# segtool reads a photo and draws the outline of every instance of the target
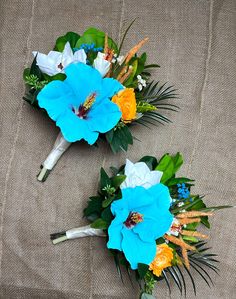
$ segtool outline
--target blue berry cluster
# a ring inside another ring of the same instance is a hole
[[[178,193],[178,197],[179,199],[183,198],[184,199],[188,199],[190,195],[190,192],[184,183],[180,184],[177,184],[178,190],[177,189]]]
[[[84,50],[86,53],[90,51],[97,52],[102,52],[103,50],[103,48],[102,47],[98,47],[96,48],[94,43],[90,44],[82,44],[79,48],[75,48],[72,50],[77,51],[81,49],[85,49]]]

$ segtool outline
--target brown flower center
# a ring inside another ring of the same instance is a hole
[[[60,65],[59,63],[57,67],[61,69],[61,71],[64,67],[61,62]]]
[[[143,221],[143,215],[137,212],[130,212],[129,216],[128,217],[124,223],[127,228],[132,228],[139,223]]]

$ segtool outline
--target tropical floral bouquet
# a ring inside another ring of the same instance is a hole
[[[145,156],[138,162],[134,164],[128,159],[124,165],[118,169],[111,167],[113,174],[110,178],[102,167],[100,175],[100,185],[97,195],[91,197],[84,211],[84,215],[91,223],[90,225],[50,235],[53,245],[70,239],[88,236],[102,236],[107,238],[107,247],[113,257],[119,274],[122,279],[122,267],[126,270],[131,279],[135,276],[141,290],[140,299],[151,299],[154,286],[157,281],[164,280],[171,292],[171,279],[176,284],[181,293],[186,293],[186,282],[185,275],[189,276],[196,294],[196,287],[192,271],[197,272],[209,286],[213,282],[208,269],[218,273],[216,254],[209,253],[204,240],[209,237],[199,231],[200,224],[209,229],[210,225],[208,218],[214,211],[230,206],[206,207],[202,196],[194,195],[191,191],[193,180],[185,177],[177,177],[176,173],[184,162],[180,152],[173,156],[166,154],[158,162],[156,158],[151,156]],[[130,270],[134,270],[136,275],[132,275]]]
[[[177,106],[165,101],[176,97],[175,91],[172,86],[161,85],[157,82],[150,80],[151,75],[149,70],[159,66],[155,64],[146,64],[147,57],[146,52],[139,56],[137,54],[138,50],[147,42],[148,38],[143,39],[125,55],[121,55],[122,46],[131,24],[124,33],[119,46],[105,33],[95,28],[91,28],[85,31],[81,36],[73,32],[69,32],[57,39],[54,49],[47,55],[34,51],[34,59],[30,68],[26,68],[23,75],[26,86],[26,92],[23,98],[32,105],[44,110],[60,129],[60,133],[51,152],[42,165],[38,178],[39,181],[45,181],[50,171],[71,143],[84,139],[90,145],[97,144],[99,139],[107,140],[114,153],[128,149],[128,145],[133,144],[133,137],[130,131],[131,124],[141,124],[145,126],[171,121],[160,113],[159,109],[176,110]]]

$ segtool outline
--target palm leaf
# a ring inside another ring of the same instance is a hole
[[[148,101],[149,102],[154,102],[166,99],[177,98],[177,94],[174,92],[177,90],[172,87],[174,86],[170,86],[166,87],[167,82],[162,85],[158,84],[161,83],[158,81],[154,83],[154,81],[151,81],[143,91],[142,95],[143,99]]]
[[[160,119],[154,118],[150,116],[145,114],[146,115],[142,117],[142,121],[142,122],[150,124],[154,126],[156,126],[156,122],[157,122],[163,125],[163,123]],[[139,119],[139,123],[141,120],[141,119]]]
[[[187,273],[190,278],[193,288],[195,296],[196,296],[196,286],[193,278],[190,272],[186,266],[185,265],[184,263],[183,265]]]
[[[156,126],[156,123],[167,123],[171,122],[171,120],[165,116],[160,113],[159,114],[159,110],[166,110],[173,111],[177,112],[179,108],[178,106],[168,102],[167,100],[177,98],[177,94],[174,92],[177,90],[172,87],[174,86],[167,86],[167,82],[161,85],[159,81],[156,82],[152,81],[143,89],[142,94],[138,96],[137,100],[143,101],[148,103],[151,105],[155,106],[158,110],[148,111],[143,113],[142,119],[145,123],[146,122],[154,121]]]
[[[132,26],[136,19],[136,17],[128,26],[124,32],[124,33],[123,35],[119,46],[117,55],[119,56],[121,50],[125,39],[129,30]]]
[[[201,266],[197,263],[192,260],[193,261],[190,261],[191,266],[194,268],[193,264],[197,267],[203,272],[205,273],[205,274],[208,278],[212,284],[213,286],[214,284],[212,279],[206,270]]]
[[[168,288],[169,292],[170,295],[171,293],[171,289],[170,285],[169,280],[165,272],[165,270],[162,271],[163,276]]]
[[[155,111],[151,112],[147,112],[146,115],[152,116],[152,117],[161,119],[166,122],[173,122],[171,120],[166,117]]]
[[[173,279],[175,283],[180,291],[180,292],[182,296],[182,283],[178,276],[172,267],[168,267],[167,270],[167,271]]]
[[[177,265],[176,264],[176,269],[177,269],[182,279],[184,292],[186,298],[186,292],[187,288],[186,290],[186,284],[184,276],[179,266]],[[174,266],[173,268],[175,268]]]
[[[210,283],[208,281],[201,271],[198,269],[197,268],[191,261],[190,263],[191,267],[200,275],[209,287],[211,287]]]
[[[201,209],[200,210],[200,211],[205,212],[213,212],[217,210],[228,208],[230,208],[234,207],[229,205],[225,205],[223,206],[209,207]]]

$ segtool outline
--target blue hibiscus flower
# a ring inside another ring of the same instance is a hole
[[[117,124],[121,117],[121,113],[117,105],[110,101],[111,97],[124,87],[115,79],[107,78],[103,79],[99,72],[95,69],[82,63],[75,63],[69,65],[65,70],[67,77],[64,81],[53,81],[46,85],[40,92],[37,97],[38,101],[40,107],[45,109],[50,117],[55,121],[57,126],[59,126],[64,137],[69,142],[74,142],[82,139],[86,140],[89,144],[94,144],[98,137],[99,133],[104,133],[112,129]]]
[[[108,229],[109,240],[107,244],[108,248],[123,251],[126,258],[129,262],[132,269],[137,269],[139,263],[150,264],[154,259],[156,252],[156,240],[164,235],[169,229],[173,220],[173,216],[169,211],[171,200],[168,188],[160,183],[146,189],[140,186],[133,188],[126,188],[121,190],[122,194],[122,199],[114,201],[111,206],[112,213],[115,217]]]

